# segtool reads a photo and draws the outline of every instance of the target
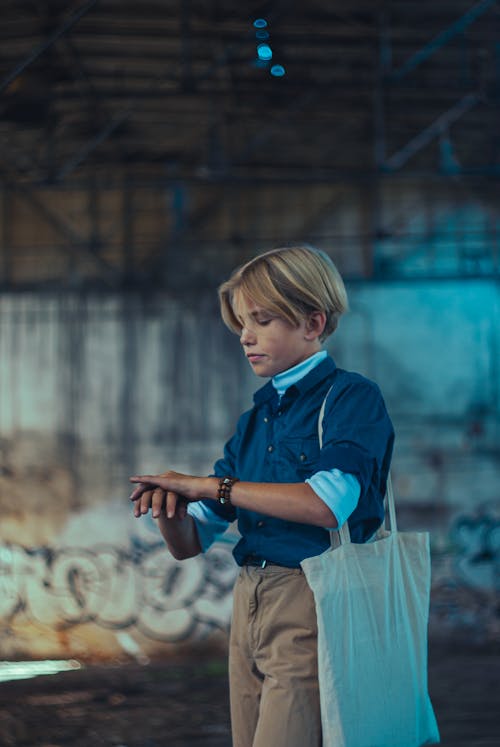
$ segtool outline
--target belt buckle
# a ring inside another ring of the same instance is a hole
[[[262,559],[260,566],[263,569],[267,567],[268,562],[265,558],[263,561]]]

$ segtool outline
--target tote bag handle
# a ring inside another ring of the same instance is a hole
[[[380,533],[382,529],[393,531],[397,531],[397,526],[394,496],[391,475],[389,472],[387,480],[386,493],[384,504],[385,510],[384,522],[381,528],[376,532],[375,537]],[[330,545],[334,549],[340,544],[351,544],[350,532],[347,519],[339,530],[330,530]],[[332,385],[328,391],[322,403],[318,419],[318,434],[320,449],[322,448],[323,442],[323,422],[327,399],[335,385]],[[389,515],[390,527],[387,527],[387,510]]]

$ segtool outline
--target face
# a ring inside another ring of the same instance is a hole
[[[320,313],[312,315],[310,319],[304,319],[297,328],[287,321],[258,306],[249,299],[245,298],[241,293],[236,293],[234,301],[234,311],[242,326],[240,340],[247,358],[257,376],[271,377],[296,365],[320,350],[321,346],[318,338],[324,324],[324,316]]]

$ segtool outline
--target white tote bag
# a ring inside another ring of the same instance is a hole
[[[427,686],[427,633],[430,587],[430,563],[429,536],[427,532],[398,532],[393,494],[389,477],[386,501],[391,526],[379,529],[373,540],[365,544],[351,544],[347,522],[339,531],[331,532],[331,548],[319,556],[305,559],[301,565],[314,595],[318,622],[318,655],[323,747],[418,747],[439,742],[439,733]],[[319,423],[321,444],[324,402]]]

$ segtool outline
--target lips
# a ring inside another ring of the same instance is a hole
[[[247,356],[248,360],[252,363],[254,363],[258,362],[264,358],[266,356],[259,354],[248,354]]]

